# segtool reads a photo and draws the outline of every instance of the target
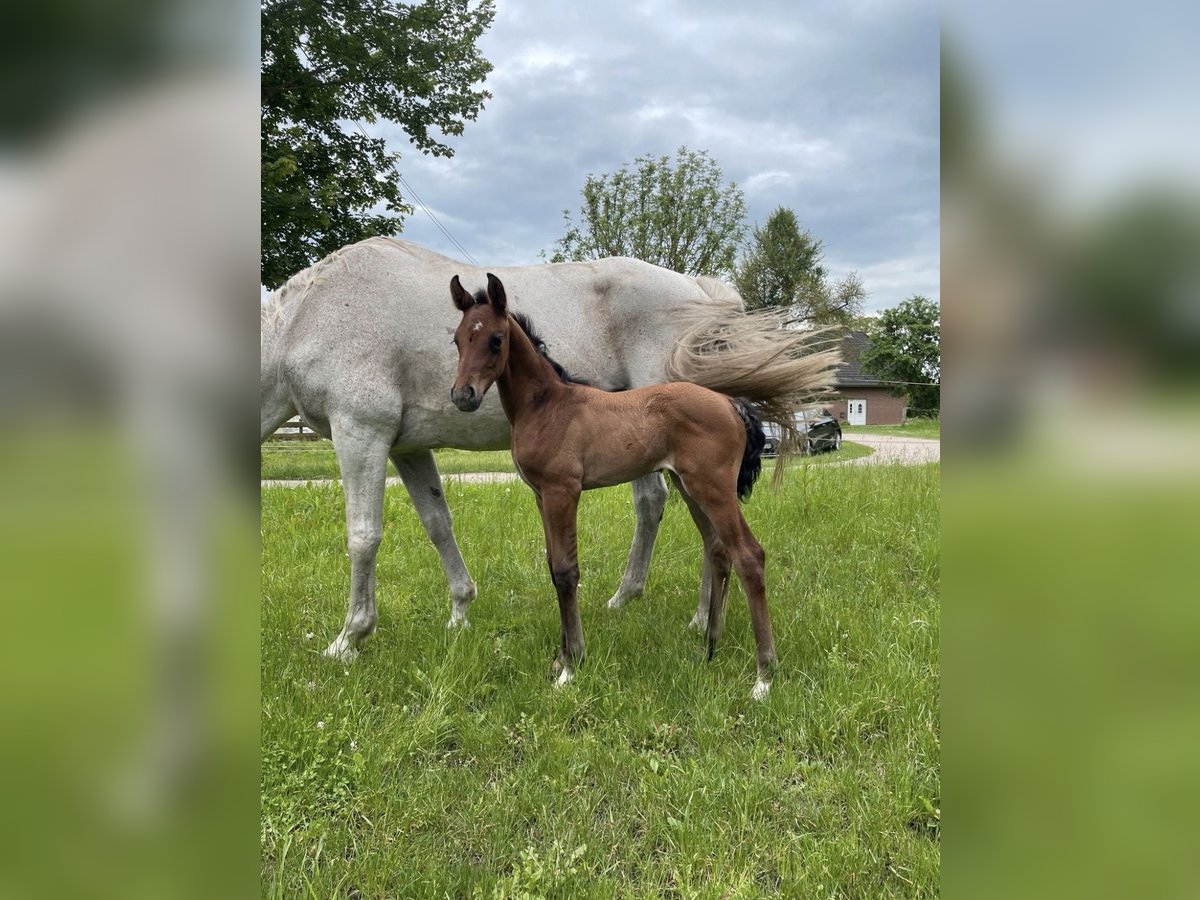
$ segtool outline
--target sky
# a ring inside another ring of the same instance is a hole
[[[498,0],[495,22],[479,43],[482,53],[495,66],[485,85],[494,96],[461,136],[448,138],[454,157],[432,158],[417,152],[399,126],[378,122],[368,130],[386,137],[406,181],[447,230],[482,265],[536,264],[564,232],[563,209],[577,210],[586,175],[612,172],[643,155],[673,155],[679,146],[706,151],[745,193],[748,226],[761,225],[777,206],[788,206],[825,247],[825,264],[835,278],[855,270],[867,289],[866,311],[888,308],[917,293],[939,301],[939,6],[928,0],[845,0],[836,3],[626,2],[581,5],[541,0]],[[464,257],[419,206],[406,220],[402,236],[458,259]]]

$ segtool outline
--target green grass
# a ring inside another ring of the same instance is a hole
[[[335,479],[339,477],[339,468],[332,444],[327,441],[270,441],[262,445],[260,452],[260,478],[267,479],[306,480],[311,479]],[[442,449],[435,451],[439,471],[445,474],[472,472],[516,472],[509,451],[471,451]],[[796,465],[823,464],[842,461],[868,455],[874,451],[862,445],[844,441],[841,451],[823,452],[811,458],[798,458]],[[389,460],[388,473],[391,477],[397,473]]]
[[[713,662],[705,661],[701,637],[684,628],[696,605],[700,542],[677,495],[668,504],[646,594],[615,613],[604,606],[620,577],[633,527],[628,487],[585,493],[580,512],[580,602],[589,655],[572,686],[556,691],[549,677],[559,624],[532,494],[520,484],[446,484],[459,540],[480,589],[468,631],[447,632],[448,592],[436,555],[400,486],[388,490],[378,574],[379,630],[349,668],[319,655],[341,625],[348,585],[341,489],[331,484],[262,491],[261,845],[264,897],[928,897],[939,893],[939,466],[932,466],[798,467],[778,494],[761,484],[744,511],[768,554],[769,598],[781,668],[766,703],[749,700],[754,674],[753,641],[741,588],[731,589],[726,634]]]
[[[341,476],[333,446],[328,440],[299,442],[285,441],[268,441],[260,448],[260,477],[264,479],[335,479]],[[471,451],[443,449],[434,451],[438,466],[443,475],[469,472],[516,472],[509,451]],[[388,476],[396,476],[396,470],[389,460]]]
[[[922,418],[916,418],[899,425],[842,426],[844,435],[850,436],[857,434],[888,434],[903,435],[915,437],[940,439],[940,419]]]

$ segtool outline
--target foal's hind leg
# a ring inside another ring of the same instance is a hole
[[[449,584],[452,611],[446,627],[465,627],[469,625],[467,614],[470,603],[475,599],[477,590],[464,562],[454,536],[451,514],[444,496],[432,450],[405,453],[393,450],[391,457],[403,481],[427,534],[436,547]]]
[[[703,543],[703,562],[698,609],[687,627],[706,632],[708,637],[710,658],[724,623],[724,605],[729,586],[730,564],[727,552],[718,539],[708,516],[697,502],[685,489],[677,476],[673,474],[673,478],[701,535]]]
[[[704,478],[682,479],[684,487],[689,489],[711,522],[718,539],[726,548],[745,592],[756,641],[758,678],[752,693],[755,700],[766,696],[777,661],[765,592],[765,552],[753,535],[743,516],[732,486],[726,488]],[[713,611],[710,609],[710,641],[714,622]]]
[[[668,495],[667,486],[661,473],[655,472],[632,481],[636,520],[633,540],[623,577],[617,590],[608,603],[609,609],[618,609],[631,599],[642,595],[654,546]]]
[[[342,631],[325,652],[327,656],[348,661],[356,657],[359,644],[376,629],[377,617],[375,601],[377,551],[382,537],[382,516],[388,452],[392,437],[348,419],[331,422],[332,437],[341,470],[346,504],[347,546],[351,567],[351,584],[348,610]]]

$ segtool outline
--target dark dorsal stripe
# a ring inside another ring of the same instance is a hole
[[[531,321],[527,315],[510,311],[510,315],[529,338],[539,352],[551,365],[556,373],[564,383],[590,385],[589,381],[585,379],[571,375],[566,369],[549,355],[547,347],[543,339],[537,334]]]

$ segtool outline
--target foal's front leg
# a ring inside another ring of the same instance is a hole
[[[559,602],[561,628],[560,647],[556,663],[559,674],[557,683],[561,687],[573,678],[575,669],[584,657],[584,640],[577,602],[577,588],[579,577],[577,550],[577,512],[580,490],[579,485],[564,485],[551,488],[542,487],[539,502],[547,544],[547,559]]]

